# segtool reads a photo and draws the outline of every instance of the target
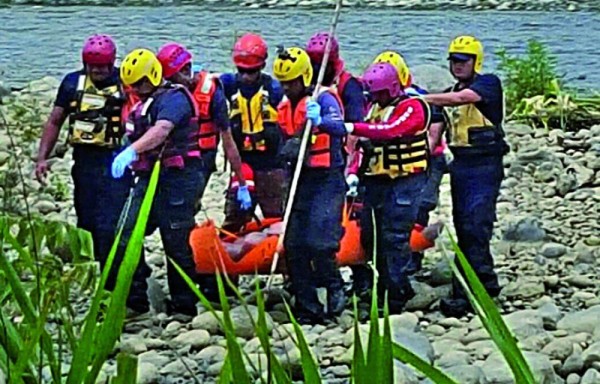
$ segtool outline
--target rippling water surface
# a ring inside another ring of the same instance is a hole
[[[79,50],[86,36],[95,32],[109,33],[117,38],[120,57],[129,50],[141,46],[154,49],[168,41],[174,40],[184,43],[192,49],[198,61],[215,70],[231,69],[230,52],[235,31],[257,31],[265,35],[272,52],[277,44],[303,44],[311,34],[318,30],[327,29],[332,11],[304,10],[289,8],[284,10],[187,7],[158,7],[154,8],[124,7],[24,7],[0,8],[0,66],[5,81],[12,85],[21,85],[24,81],[46,75],[59,77],[79,66]],[[445,51],[450,38],[462,33],[475,34],[484,41],[486,54],[485,67],[489,70],[495,67],[493,52],[503,45],[513,52],[522,52],[528,39],[535,38],[547,43],[558,60],[560,72],[579,86],[600,88],[600,53],[598,39],[600,35],[600,15],[589,13],[515,12],[483,12],[417,11],[349,9],[342,14],[338,30],[343,56],[351,69],[360,69],[380,51],[387,48],[399,49],[405,56],[409,64],[430,63],[444,64]]]

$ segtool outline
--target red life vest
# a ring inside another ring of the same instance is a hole
[[[298,103],[294,109],[289,99],[285,97],[278,107],[278,122],[283,132],[287,138],[302,134],[306,123],[306,103],[309,99],[309,96],[305,96]],[[329,168],[331,165],[331,139],[329,134],[320,131],[317,126],[312,128],[311,143],[308,152],[308,166],[311,168]],[[319,94],[326,91],[331,93],[336,99],[343,112],[343,105],[337,93],[331,89],[322,86]]]
[[[124,86],[125,101],[122,108],[121,120],[125,123],[126,133],[129,134],[133,132],[128,130],[128,124],[129,118],[131,113],[140,101],[139,97],[137,95],[130,86]]]
[[[218,145],[218,138],[219,132],[217,127],[212,118],[210,111],[210,107],[213,96],[217,88],[214,77],[206,71],[200,71],[197,76],[197,85],[193,92],[193,97],[197,105],[198,111],[198,144],[201,151],[205,151],[216,150]]]
[[[193,116],[186,127],[174,129],[167,138],[164,144],[152,150],[139,154],[138,159],[132,165],[133,171],[149,171],[158,158],[162,150],[162,156],[161,161],[164,166],[170,168],[184,168],[186,158],[200,158],[200,151],[198,147],[198,129],[197,122],[198,110],[192,94],[183,86],[168,83],[157,90],[150,98],[143,102],[138,102],[135,106],[132,112],[128,123],[133,125],[130,136],[131,141],[134,142],[143,136],[156,122],[149,114],[150,109],[153,103],[159,99],[175,92],[184,92],[188,99],[193,110]]]
[[[350,79],[354,78],[351,73],[345,70],[343,70],[338,77],[336,89],[339,96],[343,95],[343,93],[347,84]]]

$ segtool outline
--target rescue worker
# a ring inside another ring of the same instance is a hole
[[[73,148],[73,158],[74,162],[71,173],[74,185],[74,205],[77,218],[77,226],[90,232],[93,238],[95,258],[103,268],[113,242],[119,214],[126,199],[130,188],[131,178],[130,172],[126,172],[120,180],[114,180],[110,175],[110,164],[120,147],[124,131],[121,119],[121,111],[124,99],[115,62],[117,48],[111,36],[98,34],[89,37],[84,44],[82,52],[83,69],[67,74],[62,81],[50,115],[45,124],[40,144],[35,172],[37,179],[44,185],[50,168],[49,158],[59,137],[61,127],[67,120],[68,128],[68,142]]]
[[[445,152],[446,144],[443,138],[447,118],[442,107],[430,106],[431,114],[431,122],[428,132],[429,163],[428,174],[428,178],[420,197],[420,204],[415,227],[416,231],[421,231],[429,225],[430,213],[437,207],[439,200],[439,190],[443,175],[447,172],[447,168]],[[388,63],[393,65],[398,72],[400,85],[408,96],[417,97],[427,94],[426,90],[413,83],[412,75],[406,62],[400,53],[393,51],[384,51],[375,58],[374,63]],[[412,252],[411,259],[408,269],[409,273],[413,274],[422,269],[423,252]]]
[[[235,195],[232,199],[234,205],[240,209],[249,209],[252,205],[250,193],[242,169],[242,163],[229,126],[228,108],[223,89],[217,77],[204,70],[192,74],[192,54],[183,45],[176,43],[168,43],[160,48],[157,55],[163,69],[163,77],[170,82],[185,86],[193,96],[197,113],[198,137],[198,143],[201,153],[202,165],[200,185],[196,206],[200,208],[200,203],[211,174],[216,170],[215,162],[219,135],[223,140],[224,153],[230,162],[238,184]],[[211,300],[218,301],[218,285],[214,275],[198,275],[196,279],[205,295]]]
[[[277,106],[282,99],[283,93],[279,82],[264,72],[268,51],[266,43],[259,35],[248,33],[240,37],[233,47],[232,59],[238,73],[225,73],[221,77],[227,99],[229,103],[232,134],[245,167],[246,176],[251,177],[248,184],[253,193],[255,204],[249,209],[241,209],[233,198],[238,182],[237,178],[232,180],[225,208],[226,216],[223,227],[231,231],[237,231],[246,223],[252,219],[257,203],[264,217],[281,217],[283,213],[283,203],[287,181],[287,175],[282,164],[278,160],[278,155],[281,149],[283,137],[277,123]]]
[[[345,192],[343,144],[346,133],[343,120],[342,104],[335,92],[325,87],[316,95],[316,101],[310,100],[312,72],[309,55],[298,46],[280,50],[274,61],[273,74],[280,81],[286,97],[278,107],[278,123],[287,138],[285,153],[295,152],[289,149],[300,141],[307,119],[312,122],[312,133],[295,196],[284,243],[287,265],[295,298],[295,314],[301,323],[314,323],[322,321],[326,316],[337,315],[343,311],[345,301],[341,276],[337,268],[335,256],[339,249],[342,232],[341,225]],[[324,286],[327,291],[327,312],[317,299],[317,286]]]
[[[183,45],[176,43],[168,43],[160,48],[157,55],[163,69],[163,77],[170,82],[185,86],[193,95],[198,114],[198,140],[203,166],[201,185],[198,203],[201,199],[211,174],[216,170],[215,161],[219,135],[223,140],[224,152],[230,163],[233,171],[236,175],[240,186],[236,198],[236,206],[243,206],[248,208],[251,204],[251,198],[243,175],[241,160],[229,127],[229,122],[227,102],[221,85],[218,78],[207,71],[202,70],[194,74],[192,72],[192,54]]]
[[[362,122],[364,118],[366,105],[363,87],[358,79],[345,69],[344,61],[340,56],[339,44],[336,38],[332,36],[330,46],[330,52],[322,84],[328,87],[334,87],[343,104],[345,122]],[[306,44],[306,50],[310,58],[313,69],[313,75],[312,84],[316,83],[319,71],[323,61],[326,45],[330,35],[326,32],[320,32],[313,35]],[[367,265],[355,265],[351,266],[353,276],[353,291],[359,295],[367,293],[371,287],[370,270]],[[358,187],[358,179],[355,174],[349,173],[346,179],[350,190],[349,195],[357,195],[354,189]],[[347,150],[350,156],[350,163],[354,154],[353,150],[356,146],[356,140],[348,136]]]
[[[473,267],[489,294],[493,297],[497,296],[501,291],[490,250],[490,242],[496,217],[496,203],[504,173],[503,166],[503,157],[508,151],[502,125],[504,117],[504,97],[500,79],[495,74],[482,74],[483,58],[483,47],[480,41],[471,36],[459,36],[451,42],[448,52],[451,73],[458,82],[444,93],[424,95],[425,100],[434,105],[452,108],[452,121],[449,132],[449,146],[454,159],[449,168],[451,183],[451,191],[453,206],[453,218],[459,246]],[[451,298],[443,299],[440,305],[441,311],[448,316],[459,317],[471,309],[464,292],[455,278],[453,282],[453,294]]]
[[[418,212],[420,194],[427,180],[428,159],[427,146],[427,132],[430,122],[430,108],[421,98],[408,98],[399,82],[397,70],[390,63],[377,63],[370,66],[363,75],[363,81],[371,96],[373,103],[364,123],[346,123],[348,133],[369,139],[360,141],[364,151],[362,163],[364,176],[365,198],[361,222],[361,241],[364,248],[371,258],[374,244],[372,215],[375,221],[377,237],[376,266],[379,273],[378,288],[378,297],[382,300],[387,296],[391,313],[400,313],[407,301],[415,295],[409,280],[408,269],[411,254],[409,240]]]
[[[135,49],[126,56],[120,68],[120,76],[124,85],[131,87],[141,100],[132,111],[128,124],[134,125],[130,136],[131,144],[114,159],[111,170],[113,177],[120,178],[127,167],[131,166],[137,182],[132,190],[131,203],[126,215],[122,238],[115,257],[115,263],[107,284],[114,285],[117,271],[124,254],[128,238],[134,226],[150,177],[154,162],[161,161],[161,169],[159,181],[145,233],[150,234],[159,228],[166,256],[174,260],[191,278],[195,278],[195,267],[189,242],[189,234],[194,225],[195,203],[200,185],[202,163],[198,143],[198,128],[196,123],[193,97],[185,87],[163,82],[161,65],[154,53],[145,49]],[[168,304],[168,311],[194,316],[196,312],[196,297],[171,264],[167,261],[167,274],[171,300]],[[149,308],[146,279],[151,272],[143,257],[136,271],[127,304],[129,308],[137,312],[147,312]]]

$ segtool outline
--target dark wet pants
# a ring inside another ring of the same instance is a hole
[[[451,188],[453,207],[453,216],[458,244],[485,287],[492,296],[497,296],[500,290],[492,256],[490,250],[490,242],[496,217],[496,203],[504,173],[501,155],[474,156],[455,156],[454,161],[450,164]],[[465,298],[464,293],[456,280],[453,280],[454,298]]]
[[[343,228],[341,224],[346,188],[343,170],[339,169],[326,170],[304,169],[298,187],[284,243],[286,251],[286,262],[296,300],[295,310],[297,315],[305,315],[313,317],[323,316],[323,306],[318,301],[316,289],[321,286],[327,289],[328,297],[341,293],[343,282],[337,266],[335,257],[338,250],[343,233]]]
[[[228,192],[225,210],[226,217],[222,226],[230,232],[237,232],[247,223],[253,219],[253,214],[258,203],[265,218],[282,217],[284,209],[284,201],[286,194],[288,182],[287,171],[279,168],[267,170],[255,170],[254,175],[255,191],[251,194],[253,205],[251,209],[245,211],[240,209],[240,204],[237,200],[237,190]]]
[[[439,202],[439,191],[441,182],[444,174],[447,170],[447,167],[445,157],[443,156],[434,156],[430,157],[427,182],[426,182],[420,197],[419,211],[417,215],[416,224],[426,227],[429,223],[430,218],[430,214],[437,206]],[[422,266],[423,252],[412,252],[411,257],[411,261],[409,267],[409,273],[414,273],[420,270]]]
[[[84,148],[80,147],[75,150],[74,157],[75,161],[71,171],[74,184],[74,204],[77,217],[77,226],[91,233],[94,245],[94,251],[95,259],[99,262],[102,269],[114,241],[115,233],[120,213],[129,193],[132,181],[131,173],[127,171],[121,179],[112,178],[110,169],[113,157],[112,151],[104,150],[97,148]]]
[[[386,176],[380,177],[366,177],[364,182],[365,188],[365,202],[361,217],[361,242],[369,260],[373,259],[374,242],[373,229],[373,218],[377,235],[376,266],[379,274],[378,287],[378,297],[382,300],[387,292],[391,312],[398,312],[402,310],[405,304],[414,294],[409,281],[408,268],[411,256],[409,242],[410,234],[418,214],[420,197],[423,187],[427,181],[427,173],[420,173],[408,176],[391,179]]]
[[[201,160],[186,160],[186,165],[183,169],[169,168],[162,168],[145,235],[151,234],[158,228],[160,232],[165,254],[179,265],[192,280],[198,281],[195,270],[192,252],[189,242],[189,235],[195,224],[194,218],[196,201],[200,184],[200,175]],[[149,173],[140,173],[132,192],[130,206],[125,219],[123,233],[116,256],[114,265],[118,266],[122,260],[129,237],[134,227],[136,219],[144,197],[150,177]],[[192,311],[197,301],[196,297],[169,261],[166,262],[168,282],[172,302],[174,310]],[[147,288],[146,280],[149,276],[151,271],[142,256],[135,274],[128,302],[128,306],[135,309],[143,309],[148,305]],[[118,270],[114,268],[111,272],[107,285],[107,290],[114,286]]]

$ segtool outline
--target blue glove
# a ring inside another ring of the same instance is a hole
[[[123,151],[114,159],[112,164],[111,171],[113,178],[119,178],[123,176],[126,167],[128,167],[131,163],[137,159],[137,154],[135,150],[130,146]]]
[[[320,125],[322,121],[321,112],[321,106],[316,102],[311,100],[307,102],[306,107],[306,115],[309,120],[311,120],[312,123],[315,127]]]
[[[244,185],[239,187],[237,193],[237,200],[239,204],[240,202],[240,208],[245,211],[251,209],[252,205],[252,200],[247,185]]]

